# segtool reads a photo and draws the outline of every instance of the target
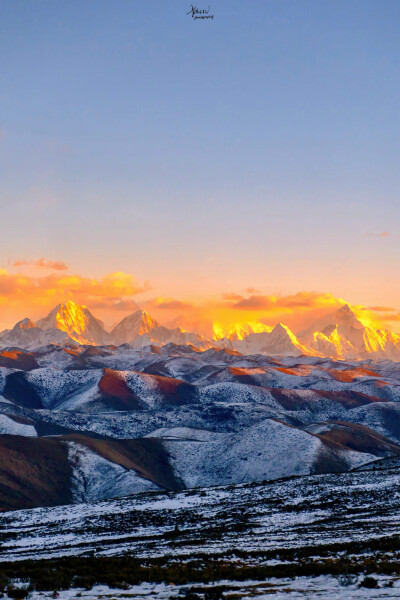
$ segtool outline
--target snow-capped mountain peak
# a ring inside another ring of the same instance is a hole
[[[36,322],[37,326],[45,330],[52,328],[65,332],[73,340],[81,344],[106,344],[109,340],[109,335],[105,330],[102,322],[93,316],[85,305],[79,305],[72,301],[67,301],[66,303],[60,304],[53,309],[46,317]]]
[[[126,343],[132,344],[136,347],[142,347],[151,344],[163,345],[170,343],[186,345],[193,344],[203,348],[209,348],[212,344],[196,333],[189,332],[180,327],[171,329],[161,325],[144,310],[139,310],[124,318],[119,324],[115,326],[111,333],[112,340],[114,344],[119,345]]]
[[[159,323],[149,315],[146,311],[140,309],[126,317],[114,327],[111,333],[111,337],[116,345],[120,345],[126,343],[131,343],[138,336],[147,334],[160,327]]]
[[[34,322],[30,319],[29,318],[25,318],[14,325],[13,330],[31,329],[37,327]]]
[[[334,313],[321,319],[299,335],[300,341],[322,355],[343,358],[361,359],[369,357],[373,354],[380,358],[389,358],[399,360],[400,356],[400,337],[386,330],[375,329],[365,325],[347,303]]]
[[[281,323],[277,323],[270,332],[256,333],[252,333],[245,337],[242,342],[236,342],[235,346],[238,351],[252,353],[263,353],[273,355],[297,356],[303,354],[312,354],[309,348],[302,344],[292,331],[286,326]]]

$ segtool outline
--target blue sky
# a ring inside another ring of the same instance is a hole
[[[65,260],[74,272],[98,277],[113,270],[131,273],[141,281],[148,280],[157,293],[185,296],[213,294],[254,286],[268,293],[293,293],[302,289],[322,290],[358,302],[400,302],[400,285],[388,286],[388,280],[399,267],[399,197],[400,3],[396,0],[251,0],[220,0],[195,4],[201,8],[210,6],[214,21],[193,21],[187,14],[190,2],[162,0],[2,0],[0,12],[0,48],[2,83],[0,87],[0,200],[2,208],[1,267],[11,260],[42,257]]]

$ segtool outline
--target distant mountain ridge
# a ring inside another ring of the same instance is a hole
[[[300,340],[315,352],[321,355],[347,359],[357,358],[356,359],[364,358],[385,359],[400,360],[400,336],[388,330],[376,329],[364,325],[347,304],[331,315],[319,321],[300,335]]]
[[[225,348],[247,354],[261,354],[281,356],[323,356],[339,359],[347,359],[400,360],[400,336],[388,330],[372,328],[363,324],[349,305],[345,305],[333,313],[319,320],[296,336],[286,325],[279,323],[273,327],[257,322],[240,322],[225,330],[217,325],[214,329],[214,339],[207,338],[195,331],[187,331],[179,326],[170,328],[162,325],[145,311],[140,309],[122,319],[110,332],[106,331],[102,321],[95,317],[86,306],[69,301],[55,307],[48,315],[34,323],[29,319],[24,319],[16,324],[12,330],[6,330],[0,333],[0,348],[11,347],[32,350],[49,344],[64,345],[87,345],[98,346],[127,344],[134,348],[143,348],[150,345],[161,346],[171,343],[184,346],[190,345],[200,350],[206,350],[212,348]],[[225,333],[226,337],[221,337]]]
[[[73,343],[72,339],[62,331],[53,327],[46,330],[37,326],[30,319],[26,318],[17,323],[12,330],[6,330],[0,333],[0,347],[16,347],[31,350],[47,345],[51,343],[62,345]]]
[[[125,343],[132,344],[135,348],[144,346],[155,343],[162,345],[169,343],[181,344],[182,345],[192,344],[202,349],[206,349],[212,346],[204,337],[197,333],[185,331],[179,327],[171,329],[161,325],[144,310],[138,310],[125,318],[113,328],[111,335],[114,345],[120,345]]]

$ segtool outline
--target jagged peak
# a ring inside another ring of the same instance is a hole
[[[348,321],[353,320],[357,320],[358,322],[358,318],[356,314],[348,304],[346,304],[339,308],[336,312],[336,316],[338,320],[339,321],[344,320]]]
[[[288,327],[280,322],[274,326],[271,332],[272,333],[277,333],[281,332],[282,333],[289,334],[289,333],[293,335],[289,328],[290,327]]]
[[[136,315],[147,318],[151,318],[152,319],[151,315],[146,311],[143,309],[139,309],[133,313],[132,314],[132,315]]]
[[[128,315],[113,328],[116,329],[121,323],[125,323],[131,321],[137,322],[140,321],[145,322],[152,323],[156,325],[159,325],[157,321],[148,313],[144,310],[142,309],[138,309],[138,310]]]
[[[339,307],[338,312],[349,313],[354,313],[349,305],[350,304],[344,304],[340,309]]]
[[[58,310],[62,310],[75,311],[79,310],[83,311],[84,310],[88,310],[86,305],[84,305],[78,304],[72,300],[67,300],[66,302],[62,303],[61,303],[55,307]]]
[[[33,322],[32,320],[28,318],[25,318],[20,321],[16,323],[13,329],[15,330],[22,329],[26,329],[37,328],[37,326]]]
[[[102,322],[92,315],[85,305],[80,305],[71,300],[69,300],[58,305],[44,318],[37,321],[36,325],[41,328],[46,329],[54,328],[64,332],[73,340],[81,344],[92,344],[103,343],[107,340],[108,334],[106,333]]]

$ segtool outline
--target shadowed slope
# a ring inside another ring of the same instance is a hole
[[[105,459],[122,466],[127,469],[134,469],[138,474],[164,488],[176,490],[184,487],[180,479],[174,473],[168,461],[168,455],[160,439],[151,438],[119,440],[108,440],[89,437],[77,434],[65,436],[62,439],[83,445],[92,450]]]
[[[0,510],[9,510],[42,506],[54,506],[72,502],[70,484],[72,472],[69,464],[67,447],[58,440],[42,438],[32,438],[17,436],[1,436],[0,441]]]
[[[337,423],[325,425],[324,430],[315,434],[328,445],[332,444],[334,447],[337,443],[348,449],[360,452],[364,452],[383,457],[393,455],[400,456],[400,447],[384,436],[365,426],[346,422],[337,422]],[[312,432],[312,427],[307,429]]]

